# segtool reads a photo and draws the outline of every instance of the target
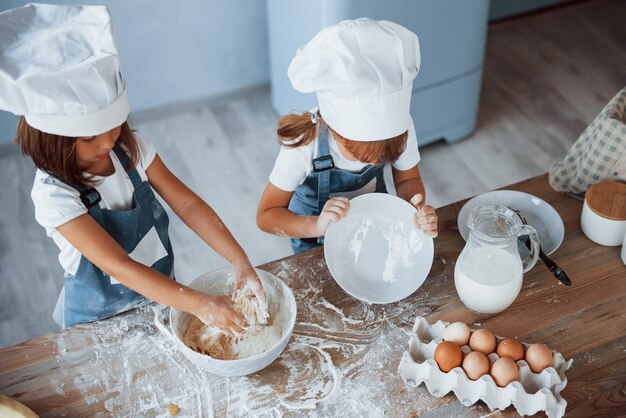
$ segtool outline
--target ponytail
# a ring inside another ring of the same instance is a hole
[[[295,114],[291,114],[283,116],[279,119],[277,131],[278,139],[282,146],[289,148],[295,148],[309,144],[314,140],[317,134],[317,125],[322,121],[318,111],[316,109],[315,113],[307,112],[301,115]]]

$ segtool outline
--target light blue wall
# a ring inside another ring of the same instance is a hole
[[[128,89],[132,112],[232,91],[269,82],[265,1],[259,0],[86,0],[60,1],[44,1],[53,4],[102,4],[108,6],[113,16],[117,39]],[[10,141],[14,136],[16,117],[5,112],[0,112],[0,143]],[[23,6],[30,1],[1,0],[0,11]]]
[[[297,48],[305,44],[322,28],[345,20],[366,17],[393,21],[414,32],[419,39],[422,62],[418,76],[413,83],[411,102],[411,112],[420,146],[442,139],[452,142],[468,137],[475,130],[479,100],[489,4],[489,0],[396,0],[385,2],[381,0],[322,0],[314,3],[309,0],[268,0],[268,12],[272,92],[272,103],[279,114],[285,114],[295,110],[303,111],[314,107],[317,101],[314,93],[304,94],[294,90],[287,76],[287,69]],[[298,12],[306,8],[308,12],[304,14]],[[456,109],[451,115],[450,109]]]
[[[113,16],[124,71],[128,87],[132,111],[138,111],[153,108],[163,105],[195,99],[232,91],[269,82],[269,74],[266,7],[265,1],[258,0],[66,0],[62,1],[45,1],[53,4],[103,4],[109,7]],[[490,18],[494,19],[566,1],[561,0],[491,0]],[[13,139],[17,118],[10,114],[0,111],[0,145]],[[30,2],[22,0],[0,0],[0,11],[22,6]]]

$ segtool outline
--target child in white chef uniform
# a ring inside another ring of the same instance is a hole
[[[437,237],[437,216],[433,207],[425,205],[425,191],[417,164],[420,159],[414,125],[409,113],[412,84],[420,66],[420,53],[417,35],[396,23],[362,18],[325,28],[297,52],[288,69],[290,81],[296,90],[317,95],[319,109],[299,115],[294,114],[283,116],[278,123],[278,136],[282,146],[259,204],[257,215],[257,225],[266,232],[292,237],[292,247],[296,253],[321,245],[323,237],[330,223],[337,222],[347,214],[350,206],[349,198],[369,192],[386,192],[382,169],[386,163],[391,163],[394,183],[398,196],[415,206],[415,225],[430,237]]]
[[[236,292],[248,284],[259,298],[265,298],[259,279],[244,252],[213,210],[167,169],[152,145],[134,134],[127,122],[129,106],[108,10],[101,6],[62,6],[31,4],[0,13],[0,108],[21,115],[16,140],[25,155],[31,157],[37,169],[32,192],[36,218],[60,249],[59,261],[65,270],[65,283],[54,317],[61,326],[69,326],[107,317],[143,304],[147,298],[192,313],[204,322],[230,334],[242,332],[247,325],[245,319],[232,308],[233,302],[229,297],[203,294],[173,281],[173,254],[168,234],[168,217],[152,190],[157,192],[179,217],[209,245],[234,266]]]

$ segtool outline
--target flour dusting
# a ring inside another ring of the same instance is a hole
[[[453,278],[443,274],[434,278],[430,293],[418,292],[403,300],[389,305],[371,305],[354,299],[341,290],[329,274],[321,252],[314,251],[273,263],[269,269],[291,287],[298,304],[298,319],[292,337],[283,353],[266,369],[243,377],[224,377],[212,374],[200,368],[186,358],[175,341],[159,329],[167,322],[169,308],[153,304],[134,312],[91,324],[83,324],[51,337],[50,343],[56,345],[56,358],[48,362],[49,385],[41,388],[35,396],[46,396],[52,406],[40,416],[58,416],[60,411],[54,405],[62,405],[70,411],[67,415],[94,415],[170,417],[167,406],[175,403],[180,409],[179,417],[261,416],[266,417],[294,417],[417,416],[427,414],[434,405],[449,402],[452,416],[469,412],[451,395],[447,398],[434,398],[423,388],[407,388],[396,370],[416,315],[427,316],[437,308],[431,301],[443,296],[444,284]],[[75,399],[70,405],[66,399]]]
[[[405,228],[405,224],[390,221],[386,218],[378,217],[364,217],[347,246],[354,257],[354,264],[357,265],[364,243],[367,239],[368,233],[371,229],[376,229],[381,232],[387,246],[387,255],[382,276],[383,281],[393,283],[397,281],[398,271],[401,268],[411,267],[413,264],[411,257],[422,249],[422,242],[417,231],[413,228]],[[410,234],[407,234],[407,230],[411,230]]]
[[[396,282],[397,280],[396,276],[397,270],[400,266],[407,267],[412,265],[410,258],[413,252],[409,245],[409,240],[407,240],[405,234],[401,225],[393,225],[388,229],[383,231],[384,237],[388,245],[388,255],[385,264],[385,268],[383,272],[383,280],[390,283]]]
[[[359,227],[355,233],[352,239],[349,244],[349,249],[354,256],[354,263],[357,264],[358,260],[364,241],[369,230],[373,223],[371,219],[364,219]]]

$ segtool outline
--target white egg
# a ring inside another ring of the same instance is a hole
[[[455,343],[460,346],[467,345],[470,337],[470,331],[469,327],[465,324],[461,322],[453,322],[445,328],[442,336],[444,341],[450,341]]]

